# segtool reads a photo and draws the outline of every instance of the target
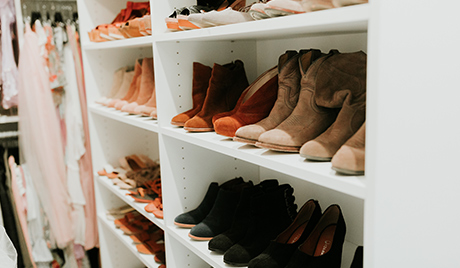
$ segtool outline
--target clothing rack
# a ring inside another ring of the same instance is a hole
[[[23,18],[30,20],[32,12],[38,12],[41,14],[41,18],[44,19],[54,21],[57,14],[61,14],[64,23],[70,19],[71,21],[75,20],[75,15],[77,12],[77,5],[76,1],[72,0],[56,0],[52,1],[48,0],[35,1],[31,0],[22,1],[21,7]]]

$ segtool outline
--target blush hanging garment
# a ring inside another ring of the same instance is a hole
[[[44,68],[44,63],[39,51],[37,35],[31,31],[30,26],[26,25],[26,31],[24,35],[24,42],[19,61],[18,99],[20,108],[19,113],[20,146],[24,163],[28,164],[32,179],[49,221],[51,231],[59,248],[64,248],[74,240],[70,200],[67,185],[62,142],[60,134],[60,129],[55,111],[50,89],[48,76]]]

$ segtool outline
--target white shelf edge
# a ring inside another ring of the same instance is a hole
[[[369,4],[361,4],[359,5],[337,8],[295,15],[267,19],[222,26],[186,31],[174,32],[168,32],[154,35],[155,42],[179,41],[208,40],[215,40],[228,39],[232,40],[241,39],[262,39],[280,37],[293,36],[299,34],[318,34],[348,32],[362,32],[367,31],[370,9]]]
[[[188,237],[188,233],[190,229],[181,228],[174,226],[166,226],[167,230],[166,234],[169,234],[202,259],[210,265],[215,268],[222,267],[222,268],[229,267],[233,267],[223,263],[223,254],[217,254],[209,250],[208,249],[208,241],[194,241]],[[349,268],[354,255],[354,251],[358,245],[352,243],[346,240],[344,243],[342,257],[342,268]]]
[[[120,198],[126,203],[132,207],[160,228],[164,230],[165,226],[164,221],[163,219],[156,218],[153,214],[148,212],[144,210],[144,207],[148,204],[146,203],[142,203],[136,202],[125,194],[130,193],[126,190],[123,190],[118,187],[111,182],[111,180],[106,177],[102,176],[97,176],[98,178],[99,183],[101,184],[112,192]]]
[[[159,266],[161,264],[156,263],[154,260],[154,256],[152,255],[148,255],[139,253],[136,248],[132,242],[131,238],[128,236],[123,234],[123,231],[117,229],[113,223],[107,220],[103,214],[99,213],[98,215],[99,221],[100,222],[107,228],[111,230],[114,235],[125,244],[138,259],[142,261],[143,264],[150,268],[155,268]]]
[[[138,115],[132,115],[125,112],[122,112],[114,108],[110,108],[99,104],[94,103],[89,105],[89,110],[92,112],[108,118],[122,122],[137,127],[158,133],[159,132],[158,121],[149,117],[142,116]]]
[[[287,153],[278,153],[233,141],[228,138],[219,135],[213,132],[199,133],[188,133],[184,130],[180,128],[170,127],[161,127],[161,133],[167,136],[224,154],[251,163],[295,177],[343,193],[362,199],[366,198],[366,191],[365,176],[344,176],[336,175],[332,169],[330,162],[307,162],[297,154]]]
[[[85,50],[94,50],[103,49],[118,48],[141,47],[145,47],[152,46],[153,42],[153,37],[151,36],[142,36],[144,37],[131,38],[120,40],[109,41],[103,42],[90,42],[82,44],[82,48]]]

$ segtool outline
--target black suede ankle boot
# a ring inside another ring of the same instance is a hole
[[[274,190],[254,196],[251,200],[250,205],[251,216],[248,230],[244,238],[224,253],[224,262],[231,265],[238,266],[247,266],[250,260],[262,253],[269,244],[271,240],[288,227],[296,216],[296,206],[294,203],[293,188],[287,184],[277,186]]]
[[[271,180],[266,180],[257,185],[243,189],[240,200],[236,209],[234,218],[230,229],[216,236],[211,240],[209,242],[208,246],[209,250],[214,251],[220,254],[224,254],[229,248],[238,242],[243,239],[246,234],[250,220],[250,201],[253,196],[264,193],[265,191],[269,190],[278,186],[278,181],[275,179]]]
[[[243,189],[249,187],[253,186],[253,182],[249,181],[234,185],[228,186],[223,184],[220,188],[212,208],[208,215],[198,224],[190,230],[189,237],[195,240],[211,240],[215,236],[227,230],[231,227],[232,220]]]
[[[218,192],[221,187],[230,187],[234,185],[240,184],[244,182],[240,176],[239,178],[235,178],[226,182],[219,187],[217,182],[212,182],[209,186],[206,194],[204,198],[198,207],[193,210],[181,214],[176,217],[174,221],[174,224],[180,227],[187,228],[191,228],[202,221],[208,214],[212,208],[215,202]]]
[[[248,268],[284,268],[297,248],[306,240],[321,217],[322,213],[319,203],[315,200],[310,199],[303,205],[293,223],[288,228],[278,235],[276,239],[270,242],[270,244],[264,251],[264,252],[253,259],[249,263]]]

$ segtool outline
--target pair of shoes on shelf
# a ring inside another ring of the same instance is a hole
[[[328,9],[345,6],[359,4],[367,3],[369,0],[272,0],[266,4],[258,6],[258,10],[269,17],[274,17],[297,14],[302,14],[302,13],[318,11]]]
[[[110,95],[97,101],[96,102],[109,107],[113,107],[124,112],[151,117],[157,119],[156,98],[153,65],[153,58],[136,59],[135,67],[133,72],[127,72],[128,68],[123,68],[115,72],[112,89]]]
[[[109,24],[100,24],[88,33],[90,41],[95,42],[101,42],[110,41],[143,36],[147,35],[151,35],[151,27],[150,6],[149,2],[134,2],[128,1],[126,8],[121,10],[114,20]]]
[[[366,56],[363,52],[343,53],[333,50],[326,55],[315,49],[310,50],[288,51],[279,57],[278,72],[278,97],[268,117],[254,124],[241,127],[235,132],[235,141],[256,145],[258,147],[285,152],[300,152],[301,156],[313,161],[330,161],[342,145],[355,134],[365,121],[366,77]]]
[[[135,211],[131,206],[127,205],[111,209],[106,212],[106,216],[108,220],[113,221],[115,220],[124,218],[127,213]]]
[[[150,188],[154,189],[154,191],[158,196],[153,201],[149,202],[149,204],[144,207],[145,211],[146,211],[153,214],[156,218],[163,219],[163,211],[162,196],[161,179],[159,178],[147,184]]]
[[[307,268],[312,267],[337,268],[341,267],[342,254],[346,231],[346,225],[340,207],[335,204],[330,206],[322,213],[318,202],[311,199],[304,204],[290,226],[283,231],[273,240],[269,244],[261,254],[251,260],[248,264],[248,268],[263,268],[267,267],[292,268]]]
[[[243,62],[238,59],[234,62],[223,65],[215,63],[212,69],[209,67],[196,62],[193,63],[193,81],[192,86],[193,108],[176,116],[171,120],[171,124],[177,126],[183,126],[186,131],[197,132],[213,131],[213,116],[222,113],[231,111],[235,106],[242,93],[249,85],[246,75]]]
[[[127,195],[131,196],[136,202],[143,203],[147,203],[158,202],[157,198],[161,200],[161,180],[159,172],[159,167],[157,168],[149,168],[145,170],[141,171],[140,175],[135,177],[136,184],[137,188],[131,190]]]
[[[208,27],[206,23],[199,23],[195,20],[190,18],[195,17],[201,19],[202,14],[219,12],[230,8],[230,10],[238,10],[246,5],[244,0],[200,0],[196,5],[175,9],[171,15],[167,18],[165,20],[167,28],[171,31],[176,31],[196,29]],[[226,14],[230,14],[227,10]]]

